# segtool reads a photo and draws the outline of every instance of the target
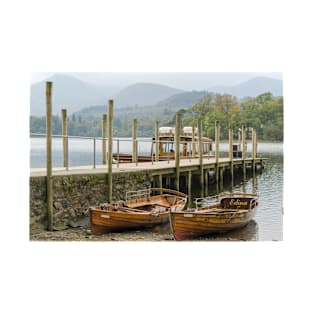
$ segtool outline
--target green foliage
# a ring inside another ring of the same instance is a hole
[[[225,94],[204,93],[202,98],[193,105],[184,107],[175,102],[172,103],[168,100],[161,105],[155,106],[124,108],[117,108],[114,112],[113,129],[115,137],[131,137],[132,133],[132,119],[137,118],[138,122],[138,127],[137,134],[141,137],[152,137],[154,133],[155,122],[159,121],[161,126],[172,126],[175,122],[175,113],[180,112],[182,116],[182,124],[187,126],[196,126],[198,117],[203,120],[203,135],[214,139],[215,131],[215,121],[219,119],[221,127],[221,139],[227,139],[229,127],[233,128],[235,136],[240,126],[252,127],[257,129],[258,139],[283,141],[283,97],[274,98],[271,93],[263,93],[254,98],[247,99],[240,103],[237,98],[231,95]],[[78,113],[71,115],[68,119],[68,134],[77,136],[100,137],[102,133],[101,119],[105,109],[101,106],[83,110]],[[45,133],[45,117],[38,117],[30,116],[30,133]],[[53,134],[61,134],[61,119],[57,116],[53,116]],[[173,98],[177,102],[177,97]]]
[[[203,131],[204,135],[213,138],[215,134],[215,121],[219,119],[221,127],[221,138],[224,139],[228,138],[228,131],[229,127],[233,128],[235,135],[237,130],[243,125],[247,127],[252,127],[256,129],[259,139],[270,140],[274,140],[283,141],[283,97],[274,98],[271,93],[265,93],[244,101],[240,104],[236,98],[230,95],[211,94],[204,98],[188,110],[189,115],[184,118],[183,123],[186,125],[196,125],[196,121],[199,117],[203,119]]]

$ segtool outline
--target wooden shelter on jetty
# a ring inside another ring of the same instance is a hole
[[[212,139],[202,137],[202,123],[199,119],[197,127],[185,128],[185,133],[181,134],[181,118],[179,113],[176,114],[175,128],[168,129],[171,135],[165,133],[165,129],[160,129],[160,125],[156,121],[151,156],[148,162],[138,162],[137,149],[137,120],[133,119],[133,130],[131,162],[113,164],[116,157],[113,153],[113,100],[108,101],[108,115],[104,114],[102,120],[102,165],[72,167],[68,168],[68,140],[66,118],[66,110],[62,110],[62,131],[64,168],[52,168],[52,82],[46,82],[46,169],[31,169],[31,177],[47,176],[47,207],[48,229],[53,230],[53,176],[86,175],[105,173],[108,181],[107,196],[108,202],[112,202],[112,173],[143,172],[149,172],[155,179],[157,187],[162,188],[165,182],[166,187],[172,187],[180,191],[181,176],[185,177],[189,198],[191,194],[192,175],[199,177],[199,183],[202,193],[209,185],[209,176],[214,176],[216,184],[222,184],[225,174],[229,175],[232,181],[239,170],[245,178],[247,168],[254,173],[257,169],[263,168],[266,159],[257,157],[257,142],[256,131],[252,129],[252,156],[247,157],[245,148],[241,150],[239,155],[237,147],[246,147],[245,126],[241,128],[241,136],[240,141],[236,146],[233,142],[233,130],[229,128],[229,146],[228,157],[220,157],[219,147],[220,141],[220,126],[219,121],[215,121],[215,150],[212,149]],[[170,149],[170,145],[166,146],[170,140],[173,150]],[[174,186],[169,182],[174,179]],[[234,146],[237,151],[232,151]]]
[[[156,135],[152,138],[150,154],[140,155],[135,155],[124,153],[125,154],[117,153],[113,153],[113,158],[116,163],[132,163],[134,158],[136,162],[143,162],[162,161],[166,161],[175,159],[175,127],[159,127],[156,131]],[[180,158],[199,158],[199,145],[198,128],[188,126],[183,128],[179,135],[179,139],[180,145],[179,150]],[[202,137],[203,157],[208,157],[213,155],[212,146],[212,140],[206,137]],[[136,142],[136,138],[132,140]],[[134,150],[138,150],[136,146]]]

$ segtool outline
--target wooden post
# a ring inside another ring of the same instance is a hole
[[[204,172],[204,196],[207,196],[208,184],[208,170],[203,170]]]
[[[220,169],[220,181],[221,189],[223,189],[223,183],[224,173],[224,169],[222,166]]]
[[[166,178],[166,188],[171,188],[171,179],[169,175],[167,175]]]
[[[191,202],[191,192],[192,176],[192,172],[190,171],[188,171],[188,187],[187,185],[188,191],[188,206],[190,206]]]
[[[63,165],[67,170],[68,168],[68,140],[67,121],[67,111],[66,109],[62,109],[61,114],[62,112],[62,133],[63,151]]]
[[[205,196],[204,195],[204,180],[203,161],[203,152],[202,133],[202,120],[198,119],[198,140],[199,148],[198,146],[199,154],[199,159],[200,175],[200,179],[201,197]]]
[[[233,129],[229,128],[229,152],[230,168],[231,178],[232,180],[234,175],[233,170]]]
[[[246,174],[246,170],[245,159],[246,159],[245,152],[246,152],[245,145],[245,126],[242,126],[242,153],[243,167],[244,181],[245,179]]]
[[[195,158],[196,154],[196,150],[195,135],[195,128],[196,127],[192,126],[192,158]]]
[[[137,119],[133,119],[132,128],[132,162],[135,163],[137,162]]]
[[[159,187],[160,189],[161,187],[161,191],[160,194],[164,193],[162,191],[163,186],[162,179],[162,174],[160,174],[159,176],[158,174],[159,181],[159,185],[158,183]]]
[[[251,137],[252,145],[252,169],[254,172],[255,168],[255,130],[256,129],[252,128],[252,139]]]
[[[220,132],[220,125],[219,121],[215,121],[215,151],[216,149],[215,154],[216,163],[218,164],[219,160],[219,148]]]
[[[215,165],[215,170],[216,180],[218,183],[219,179],[219,149],[220,131],[220,126],[219,121],[215,121],[215,160],[216,164]]]
[[[160,146],[159,139],[159,124],[158,120],[155,124],[155,161],[159,161],[159,144]],[[152,157],[153,159],[153,154]]]
[[[257,158],[257,144],[258,146],[257,139],[257,132],[255,128],[255,158]]]
[[[179,190],[179,186],[180,168],[180,115],[177,111],[176,115],[175,134],[175,169],[176,167],[175,176],[176,190]]]
[[[47,184],[47,210],[48,230],[51,231],[53,230],[53,200],[52,167],[52,85],[53,83],[47,80],[46,85],[46,162]]]
[[[242,137],[241,135],[242,143],[242,159],[245,160],[245,126],[242,126]]]
[[[241,151],[241,129],[239,129],[238,132],[238,151]]]
[[[106,141],[107,133],[107,114],[103,114],[102,117],[102,163],[105,164],[107,163],[107,149],[106,145],[107,145]]]
[[[253,171],[252,184],[252,191],[253,193],[257,193],[258,189],[256,175],[255,176],[255,171]]]
[[[113,185],[112,178],[112,172],[113,152],[113,100],[109,100],[108,103],[108,203],[112,202],[112,194],[113,188],[112,183]]]

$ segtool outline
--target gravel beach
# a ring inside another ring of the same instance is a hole
[[[121,232],[112,233],[108,233],[100,235],[93,235],[88,227],[71,228],[64,230],[52,231],[52,232],[44,230],[34,230],[30,235],[30,241],[165,241],[174,240],[174,239],[170,231],[169,225],[161,225],[163,226],[158,226],[151,229],[136,230]]]
[[[98,235],[93,235],[88,226],[73,228],[69,228],[65,230],[52,231],[52,232],[44,230],[32,230],[30,237],[30,241],[101,241],[105,242],[112,241],[139,241],[154,242],[161,241],[168,242],[170,241],[175,242],[174,238],[171,232],[170,225],[165,223],[164,225],[160,225],[153,228],[120,232],[115,232]],[[223,234],[214,234],[189,240],[190,241],[254,241],[258,240],[255,221],[251,221],[247,226],[241,229],[237,229]]]

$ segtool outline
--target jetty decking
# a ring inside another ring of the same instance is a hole
[[[114,164],[112,167],[112,173],[142,171],[150,171],[153,176],[175,174],[176,168],[175,160],[171,160],[169,161],[150,162],[138,163],[126,163]],[[243,167],[245,162],[246,167],[252,166],[254,161],[255,166],[263,167],[267,158],[248,158],[244,160],[242,159],[232,159],[232,161],[228,158],[219,158],[218,162],[217,164],[214,157],[207,159],[203,159],[203,170],[211,170],[215,171],[217,167],[226,170],[231,168],[231,161],[234,167]],[[53,168],[52,175],[56,176],[60,175],[64,176],[68,175],[99,174],[108,172],[108,165],[98,165],[94,168],[90,166],[69,167],[68,170],[64,167]],[[200,168],[199,159],[180,159],[180,172],[199,172]],[[46,168],[33,168],[30,172],[31,177],[47,176]]]

